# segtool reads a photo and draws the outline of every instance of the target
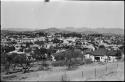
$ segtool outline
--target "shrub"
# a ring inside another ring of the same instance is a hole
[[[86,62],[84,62],[81,60],[72,60],[69,62],[64,61],[66,60],[59,60],[61,61],[56,61],[51,64],[54,66],[63,66],[67,65],[67,67],[70,63],[70,66],[82,65]]]
[[[90,59],[85,59],[84,63],[86,64],[90,64],[94,62]]]
[[[62,66],[66,65],[66,62],[64,61],[56,61],[51,64],[54,66]]]
[[[80,65],[84,64],[84,62],[80,60],[72,60],[70,63],[70,65],[74,65],[72,66],[76,65]]]

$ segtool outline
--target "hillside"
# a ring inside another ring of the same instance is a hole
[[[89,34],[98,33],[111,34],[124,34],[124,29],[116,28],[95,28],[95,29],[83,27],[84,28],[76,28],[69,27],[65,28],[50,28],[37,30],[25,29],[26,30],[22,29],[24,30],[18,29],[13,29],[15,28],[10,29],[10,28],[5,30],[5,29],[2,30],[2,34],[4,32],[43,32],[52,33],[56,33],[63,32],[64,33],[75,32],[88,34],[89,32]]]
[[[124,34],[124,29],[116,28],[93,28],[95,29],[91,28],[85,28],[87,27],[80,28],[76,28],[68,27],[64,29],[66,30],[76,32],[90,33],[105,33],[118,34]]]
[[[35,30],[35,32],[40,32],[53,33],[57,33],[64,32],[62,33],[67,33],[71,32],[66,30],[55,28],[49,28],[45,29]]]

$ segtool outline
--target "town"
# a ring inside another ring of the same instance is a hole
[[[46,63],[45,62],[49,60],[53,62],[65,61],[66,62],[65,65],[69,64],[68,65],[68,67],[71,67],[72,66],[71,62],[74,61],[75,61],[74,65],[75,64],[84,64],[86,61],[93,62],[114,62],[120,60],[124,60],[124,36],[122,35],[112,34],[114,35],[102,34],[98,33],[90,34],[79,33],[73,32],[67,33],[59,32],[61,33],[45,32],[13,32],[3,31],[3,33],[1,33],[1,64],[9,66],[5,63],[8,62],[15,65],[15,63],[22,64],[22,63],[26,63],[27,60],[28,61],[33,62],[44,61],[44,64],[42,64],[42,69],[47,68],[48,64]],[[78,62],[76,63],[76,60],[79,61],[77,60],[81,61],[82,58],[82,62]],[[20,61],[21,56],[24,58],[21,60]],[[8,54],[7,56],[4,54]],[[26,72],[26,68],[25,71],[23,72]],[[8,59],[8,60],[5,59],[9,58]],[[28,63],[27,66],[29,65]],[[62,64],[57,64],[60,65]],[[27,67],[22,67],[25,68]]]
[[[73,0],[15,0],[1,0],[1,25],[0,23],[1,31],[1,81],[44,81],[124,81],[124,62],[125,61],[124,54],[124,13],[124,1],[95,1]]]

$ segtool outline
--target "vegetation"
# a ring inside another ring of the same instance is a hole
[[[94,54],[104,54],[108,51],[104,45],[99,45],[101,40],[102,42],[109,44],[107,45],[124,45],[124,41],[123,37],[116,35],[106,35],[97,33],[93,34],[85,34],[73,32],[64,33],[66,32],[54,33],[49,33],[37,31],[35,32],[12,32],[6,31],[6,33],[2,33],[1,36],[2,36],[1,51],[1,64],[5,65],[6,66],[10,64],[15,64],[16,66],[17,62],[20,64],[22,63],[26,65],[29,61],[33,62],[33,61],[37,62],[41,62],[44,64],[41,64],[41,69],[42,67],[46,67],[49,65],[45,62],[47,61],[51,61],[53,66],[62,66],[66,65],[69,68],[73,68],[71,67],[83,64],[88,64],[92,63],[92,60],[90,59],[85,59],[83,53],[89,52],[93,53],[91,48],[88,48],[89,44],[90,45],[92,46],[89,46],[95,48],[95,50],[101,49],[100,53],[98,52]],[[116,54],[114,55],[116,55],[119,60],[124,55],[120,55],[125,53],[124,52],[123,46],[122,47],[118,47],[119,49],[107,54]],[[54,56],[56,60],[54,63],[52,60],[52,56]],[[17,50],[17,52],[18,53],[14,53],[10,51],[12,51],[15,51],[13,50]],[[19,44],[20,46],[16,49],[16,45]],[[70,37],[71,41],[66,39]],[[10,52],[12,53],[8,55],[6,55]],[[18,54],[23,52],[25,54]],[[67,40],[66,43],[63,41]],[[42,38],[45,40],[40,40]],[[26,37],[27,38],[26,41],[25,40]],[[113,48],[108,47],[111,49]],[[23,39],[24,37],[24,40],[21,39]],[[28,42],[27,40],[28,38]],[[28,64],[30,64],[29,62]],[[62,51],[63,50],[65,51]],[[8,59],[9,58],[11,59]]]

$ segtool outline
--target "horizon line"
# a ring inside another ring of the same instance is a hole
[[[68,27],[61,28],[57,27],[53,27],[43,28],[27,28],[23,27],[25,28],[17,27],[19,28],[14,27],[10,28],[12,27],[6,28],[2,28],[1,26],[1,30],[6,30],[10,29],[8,30],[13,29],[25,29],[23,28],[33,30],[48,29],[52,28],[61,29],[71,28],[76,29],[82,28],[93,29],[120,29],[124,30],[124,28],[116,27],[111,27],[113,28],[107,27],[93,27],[95,28],[89,27],[78,27],[66,26]]]

